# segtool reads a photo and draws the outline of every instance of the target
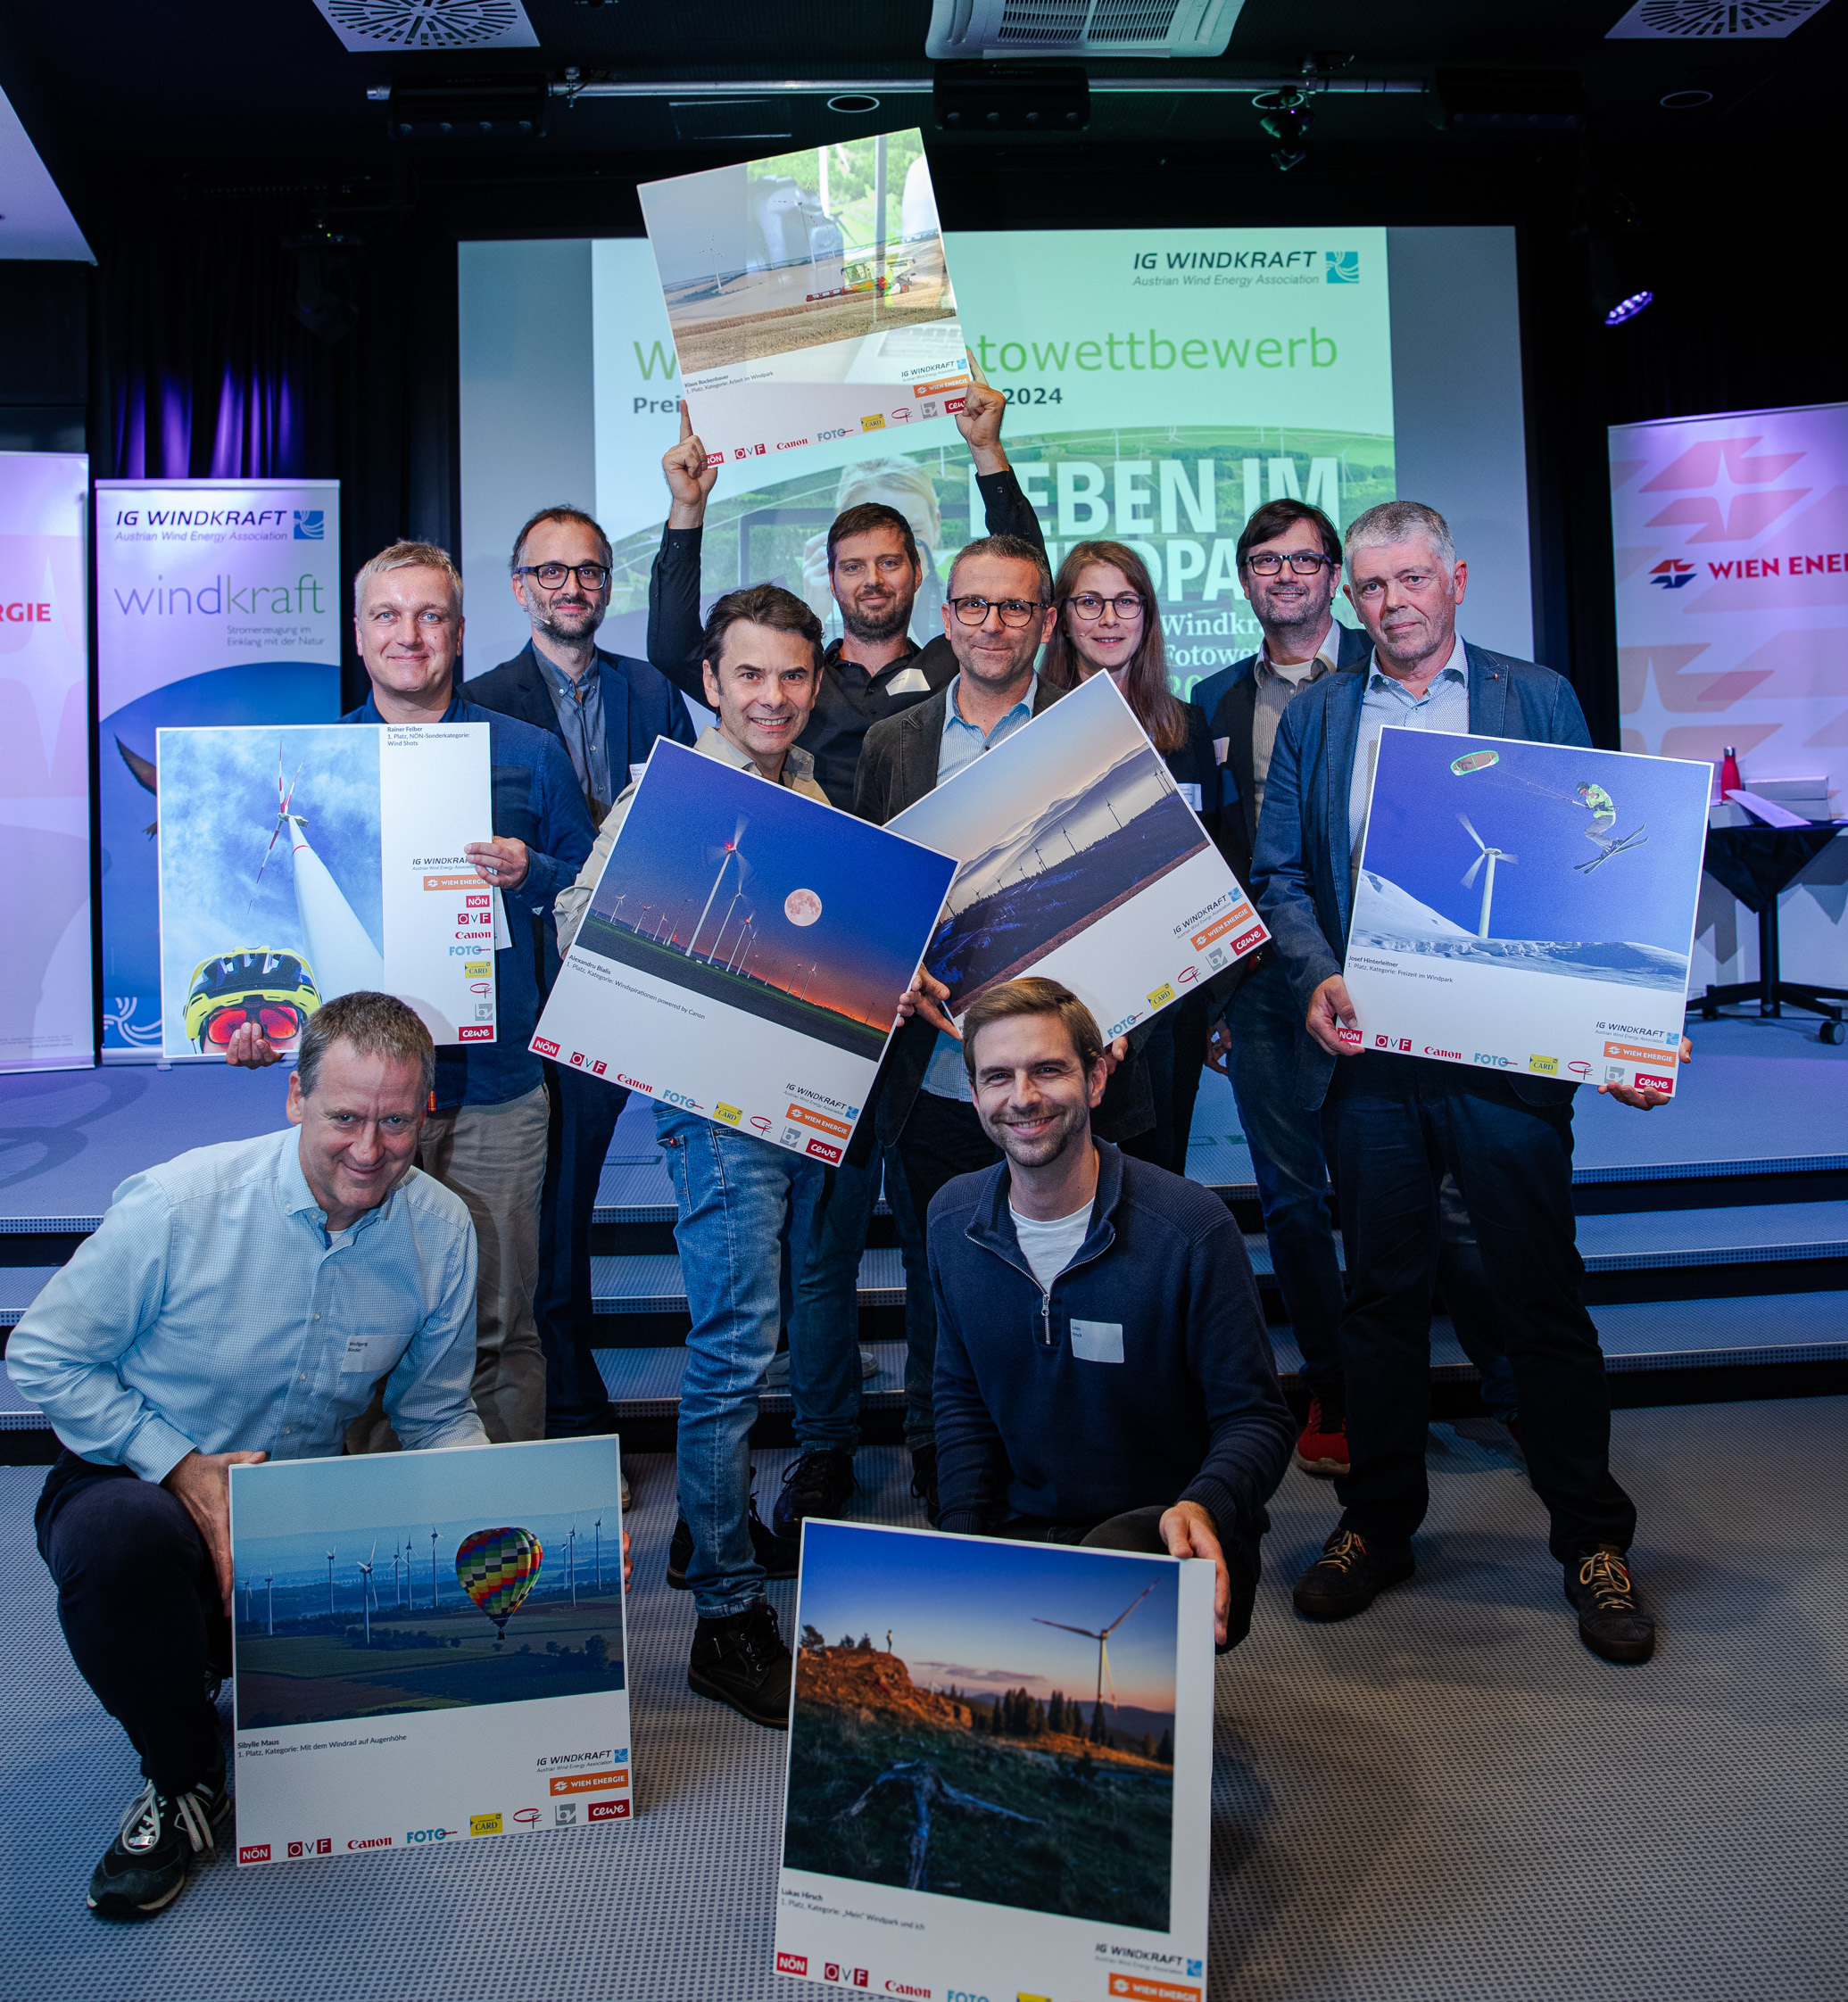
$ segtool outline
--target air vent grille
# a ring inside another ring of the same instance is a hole
[[[346,49],[356,53],[391,50],[450,51],[493,46],[538,46],[538,40],[520,0],[315,0],[318,6]]]
[[[1674,38],[1678,39],[1777,38],[1786,37],[1823,7],[1827,0],[1638,0],[1608,32],[1606,38]]]
[[[931,60],[1031,58],[1040,53],[1071,55],[1095,52],[1116,57],[1214,57],[1224,53],[1244,0],[932,0],[932,21],[924,48]]]
[[[1096,0],[1090,27],[1090,40],[1094,44],[1156,40],[1166,37],[1183,0]]]
[[[1082,37],[1090,0],[1005,0],[997,38],[1001,44],[1016,43],[1040,47],[1075,43]]]

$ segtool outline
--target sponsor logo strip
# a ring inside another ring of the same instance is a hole
[[[626,1770],[604,1769],[597,1771],[552,1777],[550,1781],[550,1791],[553,1797],[626,1787],[630,1783]]]
[[[1253,914],[1249,903],[1241,902],[1205,929],[1190,935],[1190,942],[1197,950],[1219,939],[1229,931],[1248,922]]]
[[[851,1131],[850,1124],[800,1104],[790,1104],[786,1117],[842,1139],[849,1138]]]
[[[436,891],[479,889],[482,886],[482,878],[472,871],[465,874],[426,874],[423,878],[423,887],[426,891]]]
[[[1110,1996],[1131,1998],[1131,2002],[1200,2002],[1201,1991],[1197,1987],[1133,1974],[1113,1973],[1109,1975],[1108,1992]]]

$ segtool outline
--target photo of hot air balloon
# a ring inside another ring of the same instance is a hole
[[[618,1452],[612,1439],[282,1462],[250,1469],[262,1479],[238,1482],[232,1501],[236,1574],[268,1581],[262,1595],[239,1597],[234,1627],[236,1704],[240,1731],[622,1692],[626,1688]]]

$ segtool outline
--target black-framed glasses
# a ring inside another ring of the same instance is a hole
[[[984,625],[990,609],[998,613],[1002,625],[1022,629],[1044,612],[1044,601],[1015,599],[993,600],[979,596],[965,596],[949,600],[960,622],[972,627]]]
[[[1287,556],[1274,552],[1262,553],[1247,557],[1246,567],[1253,575],[1267,577],[1279,575],[1287,559],[1293,575],[1313,576],[1324,567],[1336,567],[1336,562],[1321,552],[1291,551]]]
[[[1094,621],[1100,617],[1106,605],[1113,606],[1120,621],[1126,621],[1142,615],[1145,602],[1139,593],[1124,592],[1107,598],[1095,592],[1082,592],[1069,596],[1063,601],[1081,621]]]
[[[552,592],[561,587],[568,578],[575,579],[583,589],[594,592],[601,590],[609,580],[610,567],[596,561],[572,566],[556,562],[520,566],[518,575],[533,577],[542,587]]]

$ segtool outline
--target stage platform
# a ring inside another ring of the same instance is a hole
[[[1207,2002],[1837,2002],[1843,1993],[1839,1861],[1848,1843],[1848,1398],[1619,1411],[1612,1465],[1640,1505],[1637,1570],[1662,1626],[1654,1663],[1614,1668],[1582,1649],[1544,1546],[1544,1517],[1512,1455],[1446,1425],[1431,1431],[1432,1510],[1418,1546],[1419,1574],[1357,1620],[1318,1628],[1294,1617],[1287,1591],[1335,1519],[1330,1487],[1292,1470],[1276,1496],[1252,1636],[1217,1665]],[[241,1872],[220,1851],[168,1914],[144,1926],[108,1927],[85,1912],[83,1885],[138,1781],[130,1748],[81,1684],[65,1652],[29,1527],[39,1470],[0,1468],[12,1690],[0,1733],[0,1843],[10,1919],[1,1993],[36,2002],[129,2002],[205,1995],[213,2002],[311,2002],[377,1995],[414,2002],[798,2002],[812,1991],[770,1971],[786,1741],[690,1694],[683,1678],[694,1613],[661,1579],[674,1505],[669,1460],[634,1459],[636,1584],[628,1611],[637,1816],[633,1823]],[[863,1449],[853,1517],[916,1524],[902,1451]],[[946,1984],[999,1999],[974,1967],[943,1971]],[[760,1491],[775,1493],[787,1454],[757,1454]],[[796,1587],[769,1588],[788,1632]]]
[[[1695,1056],[1674,1105],[1645,1116],[1582,1090],[1577,1097],[1575,1195],[1588,1291],[1613,1372],[1848,1360],[1848,1051],[1819,1044],[1802,1022],[1744,1020],[1695,1025]],[[249,1074],[213,1064],[0,1076],[0,1334],[12,1325],[50,1275],[100,1220],[113,1189],[127,1175],[192,1146],[260,1133],[280,1124],[286,1071]],[[601,1363],[620,1413],[661,1418],[675,1403],[688,1314],[673,1234],[674,1200],[647,1103],[632,1100],[619,1122],[601,1182],[593,1280]],[[1271,1272],[1251,1164],[1229,1086],[1210,1073],[1202,1081],[1189,1173],[1220,1194],[1239,1220],[1271,1320],[1280,1369],[1293,1377],[1300,1365]],[[903,1276],[891,1218],[880,1214],[860,1268],[861,1333],[885,1359],[902,1333]],[[1432,1341],[1435,1379],[1466,1383],[1475,1376],[1440,1319]],[[885,1360],[866,1393],[870,1411],[895,1410],[900,1402],[898,1365]],[[43,1428],[37,1414],[0,1385],[0,1436]],[[785,1412],[787,1399],[768,1398],[767,1412]]]

